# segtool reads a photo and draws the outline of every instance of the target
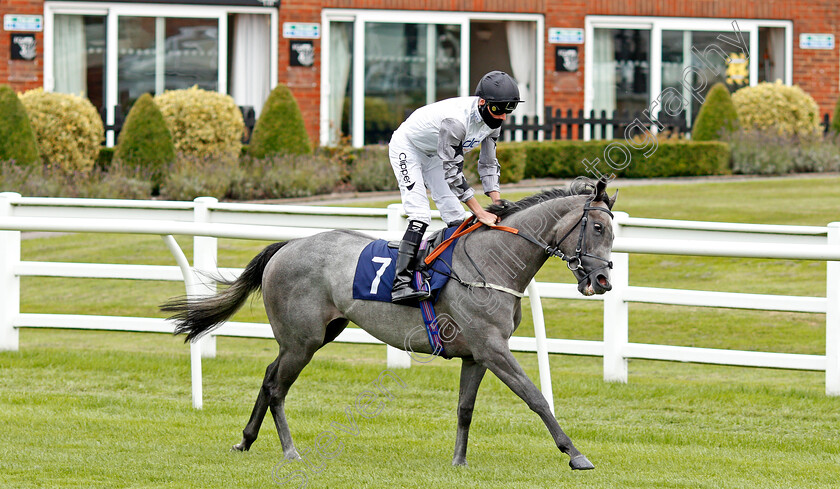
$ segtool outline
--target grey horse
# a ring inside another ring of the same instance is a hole
[[[521,294],[551,254],[563,258],[579,282],[578,289],[583,295],[602,294],[610,289],[609,260],[613,239],[610,210],[616,199],[605,194],[606,182],[577,179],[567,187],[552,190],[517,201],[488,206],[488,210],[502,218],[501,224],[519,233],[483,227],[459,239],[454,246],[451,267],[453,277],[442,290],[435,307],[440,316],[448,318],[448,331],[440,333],[445,342],[445,356],[462,358],[453,465],[465,465],[469,427],[479,386],[488,368],[541,417],[558,448],[569,456],[571,469],[591,469],[595,467],[573,444],[550,411],[549,405],[510,352],[508,341],[521,320]],[[386,344],[418,354],[435,354],[425,334],[415,334],[419,319],[416,307],[353,299],[351,288],[356,264],[364,247],[374,239],[357,231],[335,230],[304,238],[269,245],[252,260],[241,275],[218,294],[200,298],[174,298],[160,307],[176,322],[175,333],[187,333],[186,340],[195,340],[232,316],[252,292],[262,289],[266,312],[280,350],[277,358],[269,365],[241,442],[232,448],[247,451],[257,437],[266,412],[270,407],[286,459],[299,459],[284,412],[284,402],[289,389],[318,349],[335,339],[351,321]]]

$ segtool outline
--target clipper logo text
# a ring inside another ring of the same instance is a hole
[[[407,166],[407,157],[406,153],[401,153],[398,155],[399,161],[399,170],[402,177],[402,180],[405,184],[408,190],[411,191],[414,185],[411,182]]]

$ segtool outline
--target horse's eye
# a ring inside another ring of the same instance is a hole
[[[598,235],[602,234],[603,230],[603,225],[599,223],[595,223],[594,225],[594,229],[595,231]]]

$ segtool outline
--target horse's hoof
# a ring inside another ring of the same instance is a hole
[[[569,463],[570,467],[574,470],[587,470],[594,469],[594,465],[582,454],[571,459]]]
[[[452,464],[454,466],[460,466],[464,467],[468,466],[466,459],[453,459]]]
[[[247,448],[240,443],[233,446],[232,447],[230,451],[234,451],[243,452],[248,450],[248,448]]]

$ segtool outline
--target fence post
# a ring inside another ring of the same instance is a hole
[[[387,209],[387,230],[395,236],[404,232],[407,226],[407,221],[403,216],[403,209],[402,204],[390,204]],[[386,344],[387,368],[411,368],[411,357],[407,352]]]
[[[551,140],[553,131],[553,117],[552,106],[545,106],[541,119],[537,118],[538,124],[543,127],[537,132],[537,141]]]
[[[216,292],[216,283],[206,274],[213,274],[217,269],[217,237],[195,236],[193,246],[193,266],[196,272],[197,280],[193,290],[187,293],[192,296],[197,296],[213,294]],[[219,202],[215,197],[199,197],[194,200],[194,223],[209,223],[210,206]],[[201,356],[205,358],[216,358],[216,336],[212,334],[207,334],[200,341]]]
[[[604,329],[603,338],[604,354],[603,365],[605,381],[626,383],[628,379],[628,367],[627,360],[623,355],[623,351],[629,339],[628,306],[624,299],[625,293],[629,284],[629,254],[612,252],[611,257],[614,266],[610,273],[612,290],[604,295]],[[629,217],[627,213],[621,212],[615,212],[613,223],[614,235],[616,239],[621,235],[621,221]]]
[[[827,261],[827,286],[826,291],[827,303],[826,326],[826,394],[832,396],[840,396],[840,261]],[[833,247],[840,248],[840,222],[833,222],[828,225],[828,244]]]
[[[181,248],[171,235],[162,235],[161,237],[175,259],[182,274],[186,292],[188,297],[193,295],[193,291],[199,289],[200,285],[197,286],[198,279],[194,269],[189,263]],[[192,341],[190,344],[190,366],[191,388],[193,407],[196,409],[202,409],[203,403],[203,396],[201,358],[201,342]]]
[[[19,332],[14,326],[13,321],[20,311],[20,279],[15,273],[15,268],[20,260],[20,231],[0,231],[0,351],[19,351]],[[0,217],[12,216],[12,204],[20,198],[21,194],[10,192],[0,193]]]
[[[547,342],[544,318],[537,282],[533,278],[527,289],[532,312],[537,353],[540,382],[540,390],[548,403],[552,414],[555,413],[550,367],[547,346]]]

